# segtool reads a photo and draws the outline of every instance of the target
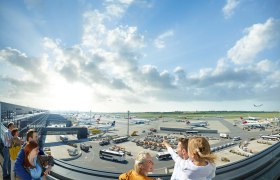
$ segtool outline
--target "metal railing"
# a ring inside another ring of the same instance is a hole
[[[216,175],[215,180],[226,179],[276,179],[280,177],[280,141],[267,149],[255,155],[237,162],[232,163],[227,165],[218,167],[216,171]],[[87,179],[93,178],[107,179],[117,179],[121,172],[112,172],[96,170],[73,165],[69,163],[56,159],[55,162],[56,165],[53,169],[51,175],[59,179],[81,179],[79,178]],[[149,177],[157,177],[163,179],[170,179],[171,174],[153,174]]]

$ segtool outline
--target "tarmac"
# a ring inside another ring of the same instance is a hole
[[[154,173],[166,173],[166,167],[171,167],[175,164],[172,160],[166,161],[159,161],[155,158],[157,151],[146,149],[140,146],[136,146],[136,143],[131,141],[121,143],[115,145],[119,146],[132,154],[132,156],[126,156],[127,162],[125,163],[120,163],[104,160],[99,158],[99,149],[108,149],[116,144],[112,144],[104,146],[99,146],[100,139],[93,141],[85,139],[83,140],[79,140],[73,135],[68,135],[69,141],[71,143],[77,144],[81,155],[76,158],[69,156],[67,149],[74,148],[60,141],[58,135],[50,135],[46,137],[45,147],[51,147],[51,152],[54,157],[60,159],[67,159],[72,158],[71,163],[78,165],[95,169],[106,170],[114,172],[124,172],[132,168],[134,163],[134,158],[140,151],[147,151],[154,157],[155,167]],[[131,137],[130,140],[134,138],[137,140],[143,140],[148,134],[150,128],[160,129],[160,127],[182,127],[187,125],[183,122],[176,122],[175,119],[166,119],[162,120],[151,121],[147,124],[129,124],[129,134],[135,131],[137,131],[138,136]],[[242,130],[240,126],[235,127],[232,120],[208,119],[209,126],[206,128],[213,129],[217,129],[221,133],[229,133],[233,136],[241,134],[243,137],[259,136],[260,132],[257,130],[253,130],[249,132]],[[234,146],[228,147],[218,151],[215,153],[217,157],[216,165],[219,166],[238,161],[246,157],[230,152],[230,150],[239,151],[244,151],[239,148],[239,142]],[[118,119],[114,128],[104,135],[114,136],[118,135],[123,136],[127,135],[127,119]],[[206,134],[210,138],[209,142],[211,147],[218,146],[232,142],[232,140],[224,139],[220,139],[218,134]],[[260,144],[256,141],[250,141],[247,147],[250,150],[254,153],[256,153],[269,147],[267,144]],[[184,137],[184,133],[168,132],[159,131],[156,135],[171,135],[175,137]],[[79,144],[82,142],[92,146],[89,152],[80,151]],[[222,157],[226,157],[230,162],[226,162],[221,160]],[[105,122],[111,122],[110,118],[109,120],[105,120]]]

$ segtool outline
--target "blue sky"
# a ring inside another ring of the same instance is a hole
[[[1,0],[0,5],[0,97],[1,101],[54,110],[113,111],[171,111],[180,110],[184,111],[203,110],[280,110],[280,2],[276,0],[234,0],[216,1],[212,0],[184,1],[177,1],[165,0],[160,1],[120,0],[89,1],[85,0],[73,1],[53,1],[31,0],[17,1]],[[264,104],[256,108],[252,104]]]

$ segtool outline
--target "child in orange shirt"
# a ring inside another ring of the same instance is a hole
[[[119,180],[154,180],[154,178],[147,177],[148,173],[148,172],[152,172],[154,169],[154,164],[151,155],[147,152],[140,152],[137,156],[135,160],[135,162],[134,169],[122,174],[119,176]]]

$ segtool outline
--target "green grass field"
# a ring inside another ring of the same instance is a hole
[[[255,117],[262,119],[265,118],[269,118],[280,117],[280,112],[266,112],[246,111],[227,111],[229,112],[223,111],[203,111],[199,112],[154,112],[136,113],[130,112],[130,116],[135,116],[139,118],[166,118],[185,119],[201,118],[212,117],[222,117],[226,119],[240,119],[240,117],[246,118],[250,116]]]

